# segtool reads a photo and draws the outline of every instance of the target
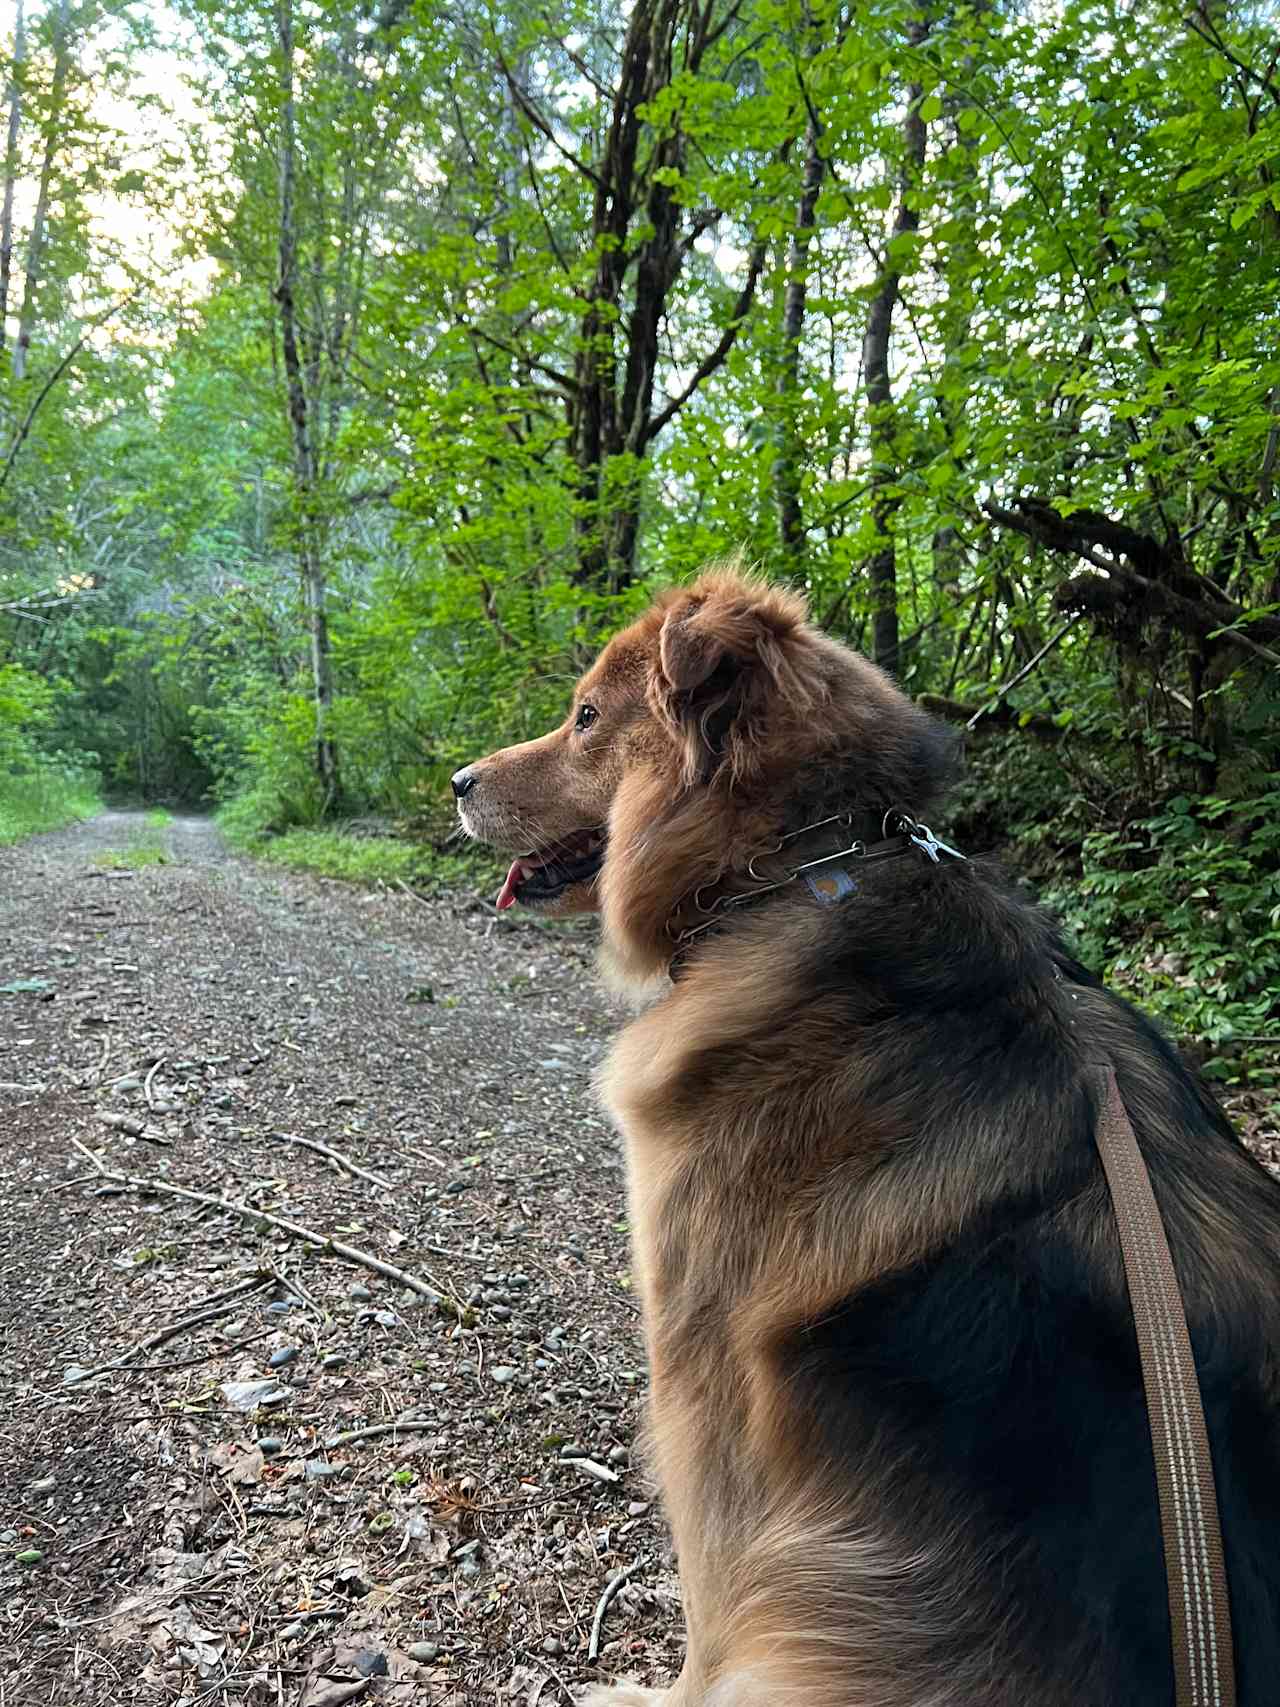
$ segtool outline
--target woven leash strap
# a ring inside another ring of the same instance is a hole
[[[1233,1707],[1236,1699],[1230,1609],[1210,1448],[1184,1308],[1164,1229],[1145,1164],[1110,1065],[1097,1068],[1103,1087],[1100,1117],[1095,1134],[1118,1225],[1125,1272],[1138,1341],[1154,1457],[1166,1569],[1172,1639],[1176,1707]]]

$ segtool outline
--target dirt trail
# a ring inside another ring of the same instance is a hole
[[[338,1707],[338,1703],[569,1702],[576,1683],[625,1671],[658,1683],[679,1667],[679,1608],[659,1521],[630,1456],[645,1378],[627,1262],[621,1158],[590,1093],[589,1076],[613,1024],[589,976],[590,942],[523,924],[506,930],[482,902],[433,902],[276,873],[228,854],[208,821],[183,817],[158,830],[135,814],[116,813],[0,853],[0,1124],[8,1163],[0,1193],[0,1279],[6,1399],[0,1413],[0,1677],[4,1704],[271,1703],[275,1707]],[[439,1300],[246,1216],[105,1181],[71,1141],[76,1138],[112,1170],[171,1182],[292,1220],[416,1276]],[[599,1668],[587,1660],[593,1612],[611,1575],[638,1567],[606,1612]],[[327,1145],[376,1182],[289,1138]]]

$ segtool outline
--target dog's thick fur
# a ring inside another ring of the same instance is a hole
[[[609,645],[582,682],[563,728],[474,765],[463,818],[472,833],[517,851],[606,824],[609,838],[600,877],[559,904],[599,907],[611,973],[651,998],[614,1046],[601,1086],[627,1144],[635,1267],[642,1294],[652,1381],[651,1447],[678,1549],[689,1635],[686,1667],[669,1695],[625,1685],[593,1692],[592,1701],[706,1707],[1169,1707],[1173,1696],[1166,1590],[1145,1399],[1115,1226],[1092,1137],[1100,1109],[1090,1062],[1110,1061],[1151,1172],[1186,1303],[1212,1442],[1230,1580],[1240,1707],[1280,1700],[1280,1189],[1238,1144],[1217,1108],[1154,1027],[1071,958],[1051,923],[983,864],[905,856],[855,869],[857,892],[829,908],[792,882],[695,947],[671,983],[672,935],[717,895],[753,888],[746,862],[825,814],[849,810],[874,833],[889,807],[926,817],[946,779],[948,741],[877,669],[809,627],[801,600],[728,569],[669,595]]]

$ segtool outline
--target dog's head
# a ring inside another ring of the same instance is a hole
[[[897,806],[919,814],[935,796],[947,770],[946,739],[876,667],[810,626],[803,598],[729,568],[708,572],[692,586],[663,594],[643,617],[614,638],[579,683],[564,723],[542,738],[496,752],[456,773],[453,783],[465,832],[514,855],[498,898],[499,909],[518,903],[560,913],[601,910],[612,953],[628,977],[643,978],[664,969],[673,951],[667,925],[683,896],[746,865],[802,809],[816,820],[825,811],[878,812]]]

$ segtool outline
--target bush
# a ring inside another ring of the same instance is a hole
[[[437,891],[488,881],[494,870],[493,856],[468,848],[444,853],[430,843],[389,835],[365,836],[339,828],[313,829],[296,827],[279,834],[271,834],[262,816],[271,803],[265,796],[242,796],[217,813],[217,822],[233,847],[277,864],[351,882],[403,882]]]
[[[93,816],[100,808],[95,782],[88,774],[70,765],[47,764],[20,775],[0,775],[0,845],[9,844],[29,835],[59,828],[67,824]]]
[[[1276,1033],[1280,1001],[1280,785],[1243,802],[1214,797],[1175,796],[1159,813],[1118,830],[1094,830],[1082,842],[1083,873],[1078,883],[1048,891],[1046,898],[1074,932],[1083,959],[1156,1015],[1177,1035],[1209,1046],[1206,1073],[1229,1082],[1274,1080],[1280,1058],[1257,1047]]]

